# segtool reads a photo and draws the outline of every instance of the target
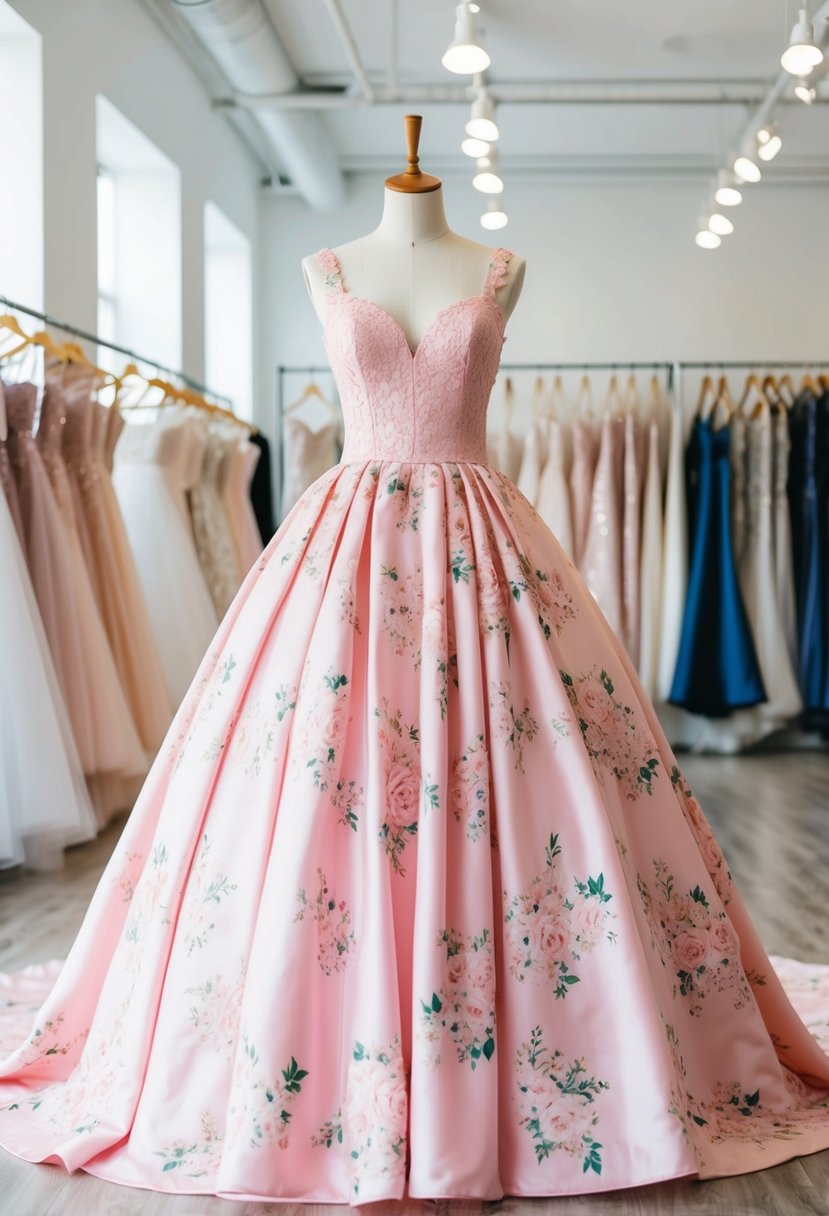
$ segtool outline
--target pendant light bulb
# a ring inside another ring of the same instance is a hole
[[[817,99],[817,90],[814,85],[810,84],[806,77],[802,77],[798,82],[794,90],[796,96],[806,105],[810,105]]]
[[[485,71],[489,66],[491,61],[489,55],[479,42],[472,5],[465,2],[457,5],[454,37],[442,58],[442,64],[449,71],[459,75],[473,75]]]
[[[707,249],[717,249],[721,244],[721,237],[708,228],[704,216],[699,225],[699,229],[694,240],[700,248]]]
[[[788,47],[781,57],[781,64],[786,71],[797,77],[806,75],[815,67],[823,61],[823,52],[815,42],[814,27],[809,17],[808,8],[800,8],[798,20],[793,29]]]
[[[720,237],[730,235],[734,230],[734,225],[728,217],[714,208],[711,208],[708,219],[708,227],[710,231]]]
[[[468,136],[477,138],[491,143],[497,141],[499,137],[499,129],[495,119],[495,107],[490,97],[484,89],[480,89],[477,94],[472,104],[470,117],[466,124],[465,129]]]
[[[478,138],[468,137],[462,141],[461,148],[465,155],[477,159],[488,156],[490,149],[490,144],[484,140]]]
[[[750,156],[742,152],[733,162],[733,169],[738,179],[746,183],[754,184],[760,181],[762,175],[758,166]]]
[[[491,155],[477,159],[476,166],[477,170],[472,182],[474,188],[482,193],[491,194],[500,194],[504,188],[503,181],[496,171],[496,165],[495,156]]]
[[[727,170],[719,170],[714,198],[718,205],[732,207],[742,203],[742,193],[738,188],[736,179],[733,174]]]
[[[757,136],[758,144],[758,154],[761,160],[768,162],[774,159],[782,148],[782,138],[779,127],[776,123],[768,123],[759,129]]]
[[[491,196],[487,204],[486,211],[481,215],[480,222],[482,227],[488,230],[495,230],[500,229],[506,226],[508,222],[508,217],[503,208],[502,200],[502,196]]]

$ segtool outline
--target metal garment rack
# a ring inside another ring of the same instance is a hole
[[[0,304],[13,312],[18,312],[38,320],[51,327],[95,345],[101,346],[123,355],[137,363],[143,363],[159,372],[181,381],[188,387],[207,396],[216,401],[224,402],[232,412],[233,401],[226,395],[218,393],[179,370],[167,367],[130,349],[51,316],[51,315],[11,300],[0,294]]]

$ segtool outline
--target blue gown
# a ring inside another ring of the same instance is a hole
[[[829,504],[827,459],[829,455],[829,393],[818,397],[807,389],[798,396],[790,415],[791,448],[790,452],[789,485],[798,641],[798,676],[804,703],[804,726],[824,729],[829,725]]]
[[[732,548],[730,500],[731,492],[731,470],[729,456],[730,431],[727,425],[715,431],[711,419],[697,419],[694,424],[686,453],[686,476],[691,544],[689,578],[677,662],[669,701],[690,711],[714,718],[728,717],[734,710],[754,706],[767,700],[746,611],[740,593]]]

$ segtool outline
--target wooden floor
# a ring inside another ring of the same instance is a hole
[[[829,961],[829,759],[825,754],[789,753],[735,758],[685,757],[683,767],[711,820],[768,951],[812,961]],[[755,1174],[707,1182],[678,1182],[596,1196],[548,1200],[505,1200],[499,1203],[445,1202],[383,1205],[395,1216],[488,1216],[495,1211],[513,1216],[681,1216],[692,1213],[702,1216],[829,1216],[829,1151]],[[259,1216],[298,1207],[304,1216],[317,1212],[329,1216],[349,1211],[315,1205],[271,1205],[169,1196],[111,1185],[80,1173],[70,1177],[59,1168],[24,1164],[0,1151],[0,1215],[5,1216]],[[70,852],[65,873],[34,877],[0,876],[0,971],[66,954],[98,877],[119,833],[117,825],[92,844]]]

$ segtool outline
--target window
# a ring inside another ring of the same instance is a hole
[[[0,290],[11,299],[38,309],[43,307],[43,139],[42,60],[41,37],[4,0],[0,0],[0,163],[3,167],[0,186]]]
[[[181,367],[182,351],[181,284],[181,197],[179,169],[105,97],[96,97],[98,175],[97,180],[98,324],[100,335],[171,367]],[[99,355],[102,366],[111,367],[123,363],[123,358],[102,347]]]
[[[205,241],[205,379],[210,388],[229,397],[238,416],[251,421],[253,416],[252,387],[253,368],[252,305],[252,267],[250,242],[214,204],[208,202],[205,207],[204,225]]]

